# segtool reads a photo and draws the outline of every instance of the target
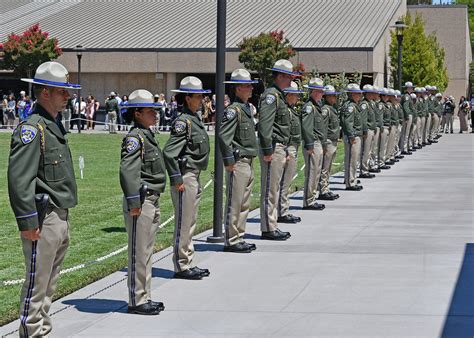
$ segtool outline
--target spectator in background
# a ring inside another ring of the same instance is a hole
[[[471,98],[470,106],[471,108],[470,107],[471,113],[471,133],[474,133],[474,96],[473,98]]]
[[[1,111],[0,122],[2,126],[2,130],[7,124],[7,111],[8,101],[8,97],[7,95],[3,95],[2,102]]]
[[[9,126],[12,130],[14,127],[16,106],[16,102],[14,97],[11,93],[8,98],[7,109],[7,129]]]
[[[81,97],[80,104],[79,106],[79,99],[76,99],[76,103],[74,107],[76,116],[77,116],[76,124],[79,130],[80,127],[82,131],[84,129],[86,117],[85,113],[87,104],[86,103],[84,97]]]
[[[178,106],[174,94],[171,98],[168,106],[170,110],[171,118],[171,123],[175,120],[178,115]]]
[[[121,126],[124,124],[120,110],[120,105],[121,107],[122,100],[118,93],[117,94],[116,99],[118,103],[119,111],[117,111],[117,120],[118,128],[119,132],[121,130]]]
[[[468,120],[471,108],[470,105],[469,101],[463,96],[462,96],[460,101],[458,114],[460,122],[460,129],[459,133],[463,133],[463,131],[469,132],[468,131]]]
[[[168,105],[166,101],[165,95],[162,93],[158,96],[158,100],[157,102],[162,105],[161,106],[158,110],[160,118],[159,129],[161,132],[166,126],[166,110],[168,109]]]
[[[25,119],[26,119],[31,115],[33,102],[32,101],[28,95],[26,95],[24,99],[25,104],[24,105],[24,110],[23,114]]]
[[[121,108],[120,114],[122,123],[124,126],[123,130],[128,131],[128,122],[127,124],[125,117],[124,119],[124,114],[126,114],[127,110],[127,108]],[[128,103],[128,97],[127,95],[123,95],[121,104],[124,105]]]
[[[225,108],[230,105],[231,101],[230,103],[230,99],[228,95],[226,94],[225,93],[224,100],[224,108]]]
[[[20,97],[18,101],[17,100],[16,108],[19,118],[19,120],[20,122],[26,119],[25,112],[25,106],[27,102],[25,100],[25,95],[26,95],[25,91],[20,91]]]
[[[85,116],[86,114],[87,126],[86,128],[87,130],[92,129],[90,130],[94,129],[93,126],[93,118],[95,114],[95,102],[92,96],[90,94],[87,98],[86,103]]]
[[[203,113],[202,118],[204,125],[208,126],[207,127],[207,131],[209,131],[210,126],[212,123],[212,103],[210,98],[208,97],[210,96],[205,96],[203,100]]]
[[[66,132],[69,133],[70,133],[70,129],[71,127],[70,123],[71,119],[71,115],[74,110],[74,107],[73,98],[69,98],[65,108],[62,113],[62,116],[64,120],[63,124]]]
[[[453,117],[455,109],[454,97],[453,96],[449,96],[446,100],[444,104],[444,109],[446,116],[446,130],[444,127],[446,135],[449,131],[452,135],[453,131]]]

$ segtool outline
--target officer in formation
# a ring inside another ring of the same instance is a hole
[[[153,102],[153,94],[146,90],[140,89],[130,93],[128,103],[121,106],[128,109],[124,116],[125,120],[129,125],[132,121],[134,125],[122,142],[120,169],[120,182],[124,196],[123,205],[125,224],[128,235],[128,278],[129,300],[128,312],[145,315],[158,315],[164,308],[163,303],[151,301],[152,257],[155,239],[160,220],[160,214],[159,199],[165,188],[166,174],[162,152],[151,129],[156,123],[157,118],[154,110],[162,106]]]
[[[287,104],[290,117],[290,137],[287,149],[287,156],[282,177],[280,183],[278,205],[278,223],[296,223],[301,221],[301,218],[293,215],[289,213],[290,202],[289,199],[289,189],[294,176],[296,172],[298,148],[301,143],[301,115],[299,109],[295,108],[303,91],[299,89],[297,83],[291,80],[290,86],[284,89],[285,99]]]
[[[189,75],[180,81],[180,88],[172,91],[177,93],[176,98],[178,105],[183,105],[183,110],[173,123],[169,139],[164,147],[163,151],[166,168],[170,177],[171,193],[175,211],[175,225],[173,259],[175,271],[174,278],[197,280],[210,275],[209,269],[201,269],[193,264],[194,250],[192,239],[196,225],[198,208],[202,193],[199,176],[202,170],[207,170],[210,148],[208,135],[202,122],[197,113],[201,107],[204,93],[208,94],[211,90],[204,90],[200,79]]]
[[[38,67],[33,79],[21,79],[34,85],[33,89],[37,102],[34,106],[34,111],[28,119],[21,122],[13,132],[8,167],[8,189],[11,206],[14,212],[20,233],[26,269],[25,280],[21,291],[20,304],[20,324],[19,333],[21,337],[48,336],[52,329],[52,321],[48,314],[56,287],[60,269],[69,243],[69,209],[77,205],[77,189],[71,155],[65,131],[57,114],[64,109],[70,97],[68,89],[79,89],[80,86],[68,82],[69,75],[65,67],[56,62],[45,62]]]
[[[363,135],[361,147],[360,173],[359,178],[372,178],[376,176],[370,173],[370,162],[376,129],[375,97],[377,92],[372,85],[368,84],[363,87],[364,97],[360,103],[360,107],[361,111],[363,128]]]
[[[232,85],[231,94],[232,102],[225,110],[218,139],[226,172],[226,192],[227,198],[225,212],[225,240],[224,251],[231,252],[248,253],[256,249],[256,244],[244,242],[243,237],[245,233],[247,218],[250,208],[250,201],[254,178],[253,162],[258,153],[258,147],[255,132],[255,126],[250,106],[248,101],[252,96],[253,84],[259,82],[251,79],[250,73],[244,69],[237,69],[232,72],[230,80],[224,82]]]
[[[322,109],[323,104],[322,99],[324,92],[324,84],[322,80],[318,78],[311,78],[305,88],[309,90],[309,98],[302,109],[302,135],[304,147],[303,153],[305,162],[305,177],[303,201],[303,209],[308,210],[323,210],[326,205],[317,203],[316,200],[318,197],[318,184],[320,180],[323,163],[324,153],[323,146],[327,141],[329,114],[328,109],[324,110],[324,115]]]
[[[283,90],[289,87],[293,78],[300,74],[293,71],[293,65],[289,60],[277,60],[271,70],[274,84],[265,90],[261,97],[259,107],[259,121],[257,129],[258,133],[260,149],[261,183],[261,192],[260,207],[262,239],[271,240],[286,240],[291,237],[290,233],[279,229],[277,223],[278,214],[277,205],[278,201],[280,184],[284,171],[287,155],[287,149],[290,139],[290,114]]]
[[[371,153],[370,166],[369,173],[377,173],[381,171],[380,164],[379,155],[379,151],[380,145],[382,138],[381,136],[383,132],[383,118],[384,104],[381,99],[381,94],[382,92],[380,88],[376,86],[373,86],[373,91],[371,96],[372,100],[369,100],[374,111],[375,117],[375,126],[374,139],[372,143]]]

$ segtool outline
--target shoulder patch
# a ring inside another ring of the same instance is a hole
[[[265,98],[265,103],[269,105],[273,103],[274,102],[275,102],[276,97],[274,95],[268,94],[267,95]]]
[[[127,152],[130,153],[134,152],[134,151],[140,147],[140,142],[138,138],[134,136],[128,136],[126,139],[125,143]]]
[[[187,125],[186,122],[179,120],[177,120],[174,125],[174,130],[176,134],[180,135],[184,133],[185,133]]]
[[[322,111],[322,116],[325,117],[329,114],[329,110],[327,108],[323,108]]]
[[[378,105],[379,110],[382,110],[383,109],[383,105],[384,104],[380,103]]]
[[[309,114],[310,113],[314,110],[313,109],[311,105],[309,104],[308,104],[305,109],[305,112]]]
[[[233,119],[236,115],[236,111],[234,109],[228,108],[225,113],[225,116],[227,120],[229,120]]]
[[[28,124],[25,124],[21,125],[20,133],[20,137],[23,144],[27,144],[32,142],[34,140],[38,133],[38,129],[34,126]]]
[[[354,111],[354,107],[355,106],[349,105],[347,109],[349,113],[355,112]]]
[[[367,109],[367,104],[366,103],[362,103],[361,105],[361,109],[363,110]]]

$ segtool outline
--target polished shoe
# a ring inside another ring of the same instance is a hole
[[[362,186],[358,185],[353,185],[355,186],[346,187],[345,191],[346,190],[351,191],[360,191],[364,188]]]
[[[360,178],[366,179],[370,179],[375,177],[375,175],[367,173],[362,173],[364,174],[360,174],[359,177]]]
[[[333,196],[329,193],[324,193],[326,194],[320,194],[318,198],[320,200],[334,200],[337,198]]]
[[[194,266],[194,267],[190,269],[194,271],[195,271],[201,274],[202,277],[208,277],[210,275],[210,271],[207,269],[203,269],[196,266]]]
[[[246,245],[242,242],[236,244],[228,246],[224,246],[224,252],[245,253],[249,253],[252,251],[249,246]]]
[[[298,222],[297,218],[292,215],[288,214],[288,215],[278,217],[277,220],[278,223],[284,223],[291,224],[298,223]]]
[[[451,131],[449,132],[452,134],[455,132]]]
[[[380,169],[385,170],[392,168],[388,165],[383,165],[379,167]]]
[[[241,242],[244,244],[249,247],[251,251],[253,251],[257,249],[256,245],[252,243],[248,243],[244,241],[245,242]]]
[[[203,275],[198,271],[194,269],[189,269],[183,271],[177,272],[174,274],[174,278],[181,279],[194,280],[198,280],[202,279]]]
[[[318,211],[326,209],[324,204],[314,203],[312,204],[307,206],[303,206],[302,210],[318,210]]]
[[[289,238],[288,235],[285,234],[276,230],[272,231],[262,232],[261,239],[272,240],[281,241],[285,240]]]
[[[429,144],[425,142],[422,142],[422,146],[425,146]]]
[[[280,234],[286,236],[287,239],[291,237],[291,236],[290,232],[286,232],[281,230],[282,229],[276,228],[275,231],[276,231]]]
[[[430,141],[432,142],[430,143],[438,143],[438,141],[434,139]]]
[[[157,315],[162,311],[157,307],[154,306],[149,302],[136,306],[129,306],[127,310],[127,312],[132,314],[147,315]]]
[[[393,159],[390,161],[394,162],[398,162],[401,160],[397,159]]]
[[[394,158],[398,159],[402,159],[405,157],[402,155],[398,155]]]
[[[370,169],[369,172],[372,173],[379,173],[382,171],[378,168],[372,168],[374,169]]]
[[[389,160],[384,163],[387,165],[394,165],[396,162],[393,160]]]
[[[146,303],[152,304],[150,305],[156,308],[160,311],[164,311],[165,307],[163,303],[161,302],[155,302],[151,300],[150,300]]]
[[[330,195],[336,199],[337,199],[341,196],[338,194],[336,194],[331,191],[330,190],[329,195]]]
[[[294,219],[298,222],[301,222],[301,218],[297,216],[290,214],[288,214],[288,216]]]
[[[410,151],[402,151],[402,153],[400,154],[405,155],[410,155],[413,153]]]

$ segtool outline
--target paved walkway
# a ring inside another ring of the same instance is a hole
[[[333,178],[332,188],[340,190],[340,200],[328,203],[324,212],[303,211],[298,208],[302,203],[300,193],[292,198],[294,212],[304,220],[298,225],[281,225],[282,229],[291,231],[293,237],[284,243],[259,240],[258,211],[251,214],[248,239],[257,244],[258,250],[250,254],[223,253],[221,245],[205,243],[206,232],[195,239],[197,265],[211,269],[211,276],[201,281],[172,280],[171,250],[167,249],[155,255],[153,291],[154,299],[164,301],[167,309],[155,318],[126,314],[127,289],[124,271],[115,273],[54,303],[52,307],[54,326],[53,337],[145,336],[162,337],[299,337],[304,336],[387,337],[472,337],[474,333],[474,302],[473,135],[452,134],[443,136],[438,144],[423,148],[372,180],[363,180],[363,192],[345,192],[340,175]],[[15,330],[16,322],[0,328],[0,335]]]

